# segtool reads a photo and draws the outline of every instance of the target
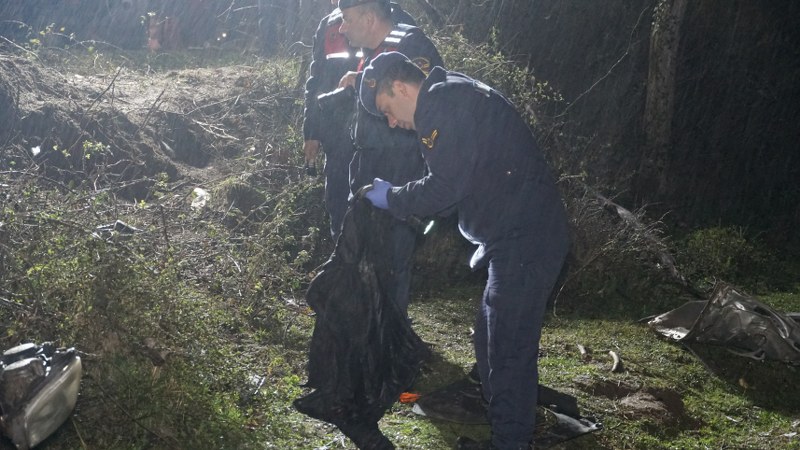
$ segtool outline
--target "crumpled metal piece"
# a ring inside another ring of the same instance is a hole
[[[722,346],[732,353],[757,360],[774,360],[793,365],[800,365],[800,325],[795,314],[784,314],[726,283],[718,283],[709,300],[688,302],[680,307],[649,320],[648,325],[656,332],[670,339],[686,344],[700,343]]]
[[[64,349],[57,349],[50,342],[40,345],[26,343],[5,351],[0,359],[0,432],[12,440],[17,450],[26,450],[37,445],[58,429],[72,413],[77,401],[82,373],[81,359],[74,348]]]
[[[93,236],[98,238],[107,239],[118,235],[121,238],[128,238],[141,231],[141,230],[130,225],[120,220],[116,220],[115,222],[108,224],[101,225],[96,227]]]

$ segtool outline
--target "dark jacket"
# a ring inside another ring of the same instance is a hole
[[[476,267],[497,248],[528,252],[531,258],[564,248],[568,241],[568,228],[565,210],[551,171],[528,126],[509,101],[494,89],[469,77],[436,67],[421,86],[414,118],[420,147],[427,163],[430,174],[421,179],[390,190],[388,200],[390,211],[400,219],[410,215],[427,216],[455,208],[458,212],[459,226],[463,235],[472,242],[481,245],[471,264]]]
[[[313,40],[313,48],[312,61],[309,68],[309,76],[305,85],[305,102],[303,130],[304,139],[325,141],[326,136],[338,129],[343,132],[349,129],[349,115],[353,113],[352,109],[341,114],[323,114],[317,102],[317,97],[322,94],[336,89],[340,80],[345,73],[357,70],[360,60],[360,54],[357,49],[350,46],[346,37],[338,31],[342,21],[342,12],[337,8],[320,21]],[[414,24],[414,20],[396,4],[392,2],[392,20],[396,23]]]
[[[321,20],[314,37],[312,61],[309,70],[309,77],[306,82],[305,89],[305,104],[303,130],[304,140],[324,140],[326,130],[332,126],[346,127],[347,119],[339,115],[323,116],[317,101],[317,96],[336,89],[341,78],[346,72],[356,70],[359,60],[356,55],[357,50],[349,45],[347,38],[338,32],[342,19],[341,11],[337,8],[330,14]]]
[[[425,172],[425,165],[416,143],[416,137],[413,132],[397,128],[390,128],[385,118],[373,116],[367,112],[359,102],[357,115],[353,130],[353,135],[357,153],[351,166],[351,191],[355,192],[361,187],[372,182],[375,177],[381,178],[396,184],[403,183],[422,177]],[[376,55],[388,51],[397,51],[404,54],[427,73],[433,66],[442,66],[443,62],[435,46],[419,28],[406,25],[397,25],[378,48],[371,50],[366,50],[358,69],[365,68]]]

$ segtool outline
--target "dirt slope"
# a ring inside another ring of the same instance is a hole
[[[81,74],[43,64],[38,60],[0,54],[0,137],[3,141],[2,169],[25,166],[32,159],[43,174],[60,181],[78,183],[93,179],[93,183],[101,183],[105,179],[128,183],[122,194],[130,198],[144,198],[156,174],[166,173],[170,182],[187,176],[200,182],[216,178],[235,171],[229,164],[241,155],[262,157],[274,164],[287,164],[293,149],[284,149],[274,143],[296,117],[295,93],[281,86],[280,74],[269,74],[261,68],[240,66],[178,70],[161,73],[134,70],[124,67]]]

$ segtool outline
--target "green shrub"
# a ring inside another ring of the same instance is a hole
[[[708,289],[718,280],[724,280],[741,286],[746,289],[756,292],[769,286],[782,283],[785,275],[776,257],[770,253],[762,243],[748,235],[744,229],[739,227],[713,227],[694,231],[678,244],[678,259],[684,276],[702,288]]]
[[[536,110],[539,104],[547,102],[562,102],[564,98],[545,80],[538,79],[530,68],[523,67],[501,52],[495,38],[486,43],[474,44],[458,33],[437,35],[432,38],[436,44],[448,70],[460,72],[477,79],[499,90],[510,99],[533,126],[537,124]]]

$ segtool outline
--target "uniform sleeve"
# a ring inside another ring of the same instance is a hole
[[[309,76],[305,84],[304,103],[304,111],[303,134],[305,140],[319,140],[319,122],[320,110],[316,98],[318,94],[318,85],[325,67],[325,34],[327,26],[328,17],[326,16],[320,23],[314,37],[312,59],[309,69]]]
[[[402,219],[412,215],[431,216],[452,208],[468,195],[477,156],[476,140],[474,131],[476,126],[474,117],[470,112],[449,107],[446,114],[437,115],[435,123],[431,123],[422,130],[420,147],[429,168],[429,174],[423,178],[392,189],[388,195],[389,210],[395,216]]]

